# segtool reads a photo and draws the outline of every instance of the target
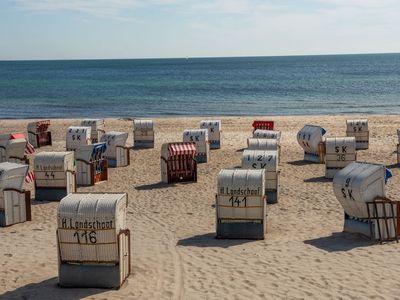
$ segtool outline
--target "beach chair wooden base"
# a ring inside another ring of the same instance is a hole
[[[266,231],[266,223],[261,220],[252,221],[246,220],[224,220],[218,219],[217,222],[216,234],[216,238],[221,239],[264,239]]]
[[[387,198],[381,197],[377,197],[374,201],[366,203],[367,207],[368,215],[368,220],[370,224],[370,236],[381,243],[389,241],[394,241],[399,242],[400,226],[400,201],[393,201]]]
[[[325,159],[326,147],[324,142],[320,142],[318,146],[318,153],[309,153],[305,152],[304,155],[304,160],[307,161],[323,164],[325,163]]]
[[[218,140],[214,140],[210,141],[210,149],[216,150],[214,149],[220,149],[221,147],[221,142]]]
[[[279,188],[278,190],[272,191],[266,191],[266,196],[267,200],[266,200],[268,204],[274,204],[278,203],[279,195]]]
[[[356,150],[367,150],[369,147],[369,131],[360,132],[346,131],[346,136],[351,137],[355,137],[356,139]]]
[[[399,242],[400,226],[400,201],[392,201],[386,198],[377,198],[376,200],[366,203],[368,214],[368,218],[362,219],[352,217],[346,214],[345,217],[344,228],[343,232],[356,233],[361,234],[376,242],[383,243],[393,241]]]
[[[208,161],[208,156],[206,155],[196,155],[195,159],[197,163],[207,163]]]
[[[343,232],[359,234],[363,235],[372,239],[370,229],[371,224],[368,221],[354,218],[351,218],[348,216],[345,217]]]
[[[118,235],[119,246],[123,243],[127,246],[122,247],[126,251],[122,251],[121,247],[118,248],[119,254],[119,261],[114,263],[89,262],[85,263],[71,262],[63,262],[59,261],[59,284],[61,287],[86,288],[112,288],[119,289],[124,283],[129,276],[131,272],[130,234],[129,230],[122,230]]]
[[[63,198],[69,194],[66,188],[62,187],[64,188],[36,188],[35,191],[35,200],[38,201],[59,201]]]
[[[60,187],[56,187],[48,186],[50,187],[37,186],[37,181],[35,181],[35,201],[59,201],[70,193],[76,192],[77,190],[76,180],[77,180],[75,171],[66,170],[67,178],[67,186]]]
[[[188,182],[197,182],[197,170],[187,171],[174,171],[170,170],[172,171],[168,171],[168,183]]]
[[[97,162],[88,162],[83,160],[77,159],[77,186],[92,186],[100,182],[108,180],[108,163],[106,159],[105,159],[100,162],[101,166],[101,172],[96,172],[96,166]]]
[[[342,169],[343,168],[326,168],[325,171],[325,178],[329,179],[333,179],[336,173]]]
[[[134,145],[133,148],[136,149],[149,149],[154,148],[154,141],[134,141]]]
[[[108,162],[108,166],[114,168],[120,167],[124,167],[130,165],[130,148],[128,147],[120,146],[116,146],[116,157],[107,157]]]
[[[369,149],[369,142],[367,141],[362,141],[360,142],[356,142],[356,150],[365,150]]]
[[[320,163],[321,160],[319,155],[318,154],[308,153],[304,153],[304,161],[307,161],[316,163]]]

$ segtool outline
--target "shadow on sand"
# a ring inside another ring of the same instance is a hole
[[[242,148],[235,151],[236,152],[242,152],[248,148]]]
[[[31,205],[43,205],[48,204],[52,202],[57,202],[55,201],[36,201],[33,197],[31,200]]]
[[[100,289],[86,288],[82,289],[78,288],[63,288],[58,286],[58,277],[54,277],[38,283],[31,283],[0,295],[0,299],[30,299],[34,300],[59,299],[80,299],[102,293],[108,291],[108,289]]]
[[[400,168],[400,164],[396,163],[395,164],[387,165],[386,164],[386,168],[392,169],[393,168]]]
[[[135,189],[140,191],[141,190],[146,190],[161,189],[175,186],[175,184],[168,184],[163,182],[159,182],[157,183],[148,184],[137,186],[136,185]]]
[[[332,179],[326,178],[323,176],[319,176],[321,177],[315,177],[302,180],[307,183],[321,183],[332,182]]]
[[[302,160],[297,160],[295,161],[289,161],[288,164],[296,166],[303,166],[312,164],[316,164],[318,163]]]
[[[188,247],[186,246],[199,247],[211,247],[228,248],[232,246],[235,246],[247,243],[259,241],[258,240],[238,239],[217,239],[215,233],[208,233],[206,234],[198,235],[184,239],[178,240],[177,246],[183,246]]]
[[[318,248],[325,251],[330,252],[343,252],[351,250],[357,248],[365,247],[373,245],[373,242],[365,236],[357,234],[347,233],[342,232],[338,232],[331,235],[332,236],[322,237],[318,238],[304,241],[304,243]]]

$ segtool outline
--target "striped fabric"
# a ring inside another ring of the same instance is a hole
[[[192,155],[193,156],[197,155],[196,154],[196,148],[194,143],[171,143],[168,150],[169,152],[169,156]]]
[[[274,130],[274,121],[268,121],[254,120],[253,124],[252,125],[254,129],[254,131],[258,129],[269,130]]]
[[[33,171],[28,171],[26,176],[25,179],[25,183],[29,184],[30,183],[34,181],[35,179],[35,177]]]
[[[36,124],[36,132],[45,132],[47,131],[50,124],[50,120],[44,120],[42,121],[38,121]]]
[[[36,151],[35,150],[32,144],[31,144],[27,141],[26,147],[25,150],[25,154],[27,155],[32,154]]]
[[[180,142],[178,143],[171,143],[168,148],[170,160],[169,164],[172,171],[185,172],[190,172],[193,168],[193,159],[195,156],[197,151],[196,150],[195,143],[190,143]]]

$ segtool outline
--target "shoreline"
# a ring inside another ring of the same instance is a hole
[[[9,122],[16,121],[27,122],[43,120],[60,121],[72,120],[95,119],[103,119],[106,121],[132,121],[135,119],[150,119],[154,120],[189,119],[229,119],[233,118],[246,119],[255,119],[264,120],[282,118],[324,118],[322,117],[333,118],[337,117],[340,118],[369,118],[386,117],[391,118],[400,117],[400,113],[398,114],[379,114],[373,113],[369,114],[361,113],[347,113],[345,114],[315,114],[293,115],[197,115],[170,115],[134,117],[135,116],[127,117],[81,117],[45,118],[47,117],[39,118],[0,118],[0,122]]]

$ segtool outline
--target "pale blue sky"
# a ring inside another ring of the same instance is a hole
[[[0,0],[0,60],[23,59],[124,58],[224,56],[249,56],[358,53],[400,52],[400,0],[394,0],[198,0],[5,0]]]

